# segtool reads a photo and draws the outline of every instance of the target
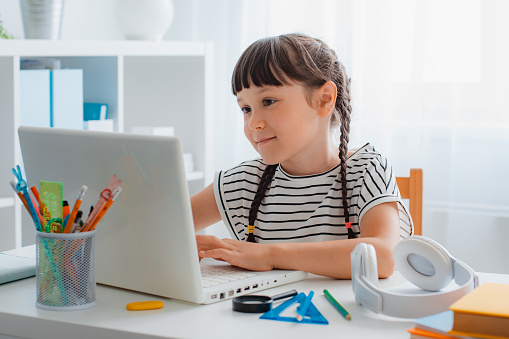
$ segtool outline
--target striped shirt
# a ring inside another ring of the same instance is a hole
[[[301,176],[288,175],[279,165],[261,203],[255,223],[254,237],[258,243],[289,242],[315,242],[348,238],[342,203],[340,165],[320,174]],[[358,236],[360,232],[360,223],[364,214],[372,207],[388,202],[398,202],[399,208],[401,237],[408,237],[412,232],[412,222],[409,214],[401,199],[392,167],[386,158],[376,151],[370,144],[366,144],[347,159],[347,203],[353,230]],[[214,187],[216,202],[223,220],[234,239],[245,240],[247,236],[248,213],[264,170],[267,166],[260,158],[244,162],[234,168],[216,173]]]

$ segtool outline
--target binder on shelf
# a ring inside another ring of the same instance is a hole
[[[80,69],[64,69],[54,70],[41,69],[37,70],[20,70],[20,125],[43,127],[53,127],[77,129],[82,129],[83,125],[83,71]]]
[[[52,127],[76,129],[82,129],[83,125],[83,69],[61,69],[51,71],[52,77],[51,81],[52,115]]]
[[[34,126],[39,127],[51,127],[50,78],[50,70],[40,69],[42,70],[21,70],[19,76],[19,82],[20,88],[19,92],[20,100],[20,125]]]

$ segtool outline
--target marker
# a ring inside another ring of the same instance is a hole
[[[69,204],[67,200],[63,200],[63,219],[64,219],[68,216],[70,215],[70,209]]]
[[[313,297],[314,293],[313,291],[310,291],[303,304],[298,307],[296,311],[298,315],[296,318],[298,321],[302,321],[302,320],[305,315]]]
[[[73,209],[67,222],[65,225],[64,233],[68,233],[72,231],[71,230],[74,224],[75,220],[76,217],[82,202],[84,196],[88,188],[86,185],[83,185],[78,195],[74,205]]]
[[[330,303],[340,312],[345,319],[350,320],[351,320],[351,316],[334,298],[328,291],[329,290],[324,289],[323,291],[325,296]]]

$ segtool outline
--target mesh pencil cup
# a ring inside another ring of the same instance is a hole
[[[95,248],[95,230],[90,232],[68,233],[51,233],[37,232],[36,237],[36,274],[37,296],[36,307],[52,310],[76,310],[88,308],[96,305]]]

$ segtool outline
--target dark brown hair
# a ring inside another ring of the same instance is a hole
[[[347,203],[347,182],[346,178],[347,166],[347,156],[350,126],[350,115],[352,110],[350,102],[350,80],[347,75],[344,67],[338,60],[336,53],[320,40],[303,34],[287,34],[278,36],[261,39],[255,42],[246,49],[236,64],[232,77],[232,91],[236,96],[243,88],[248,88],[252,85],[259,87],[264,85],[275,86],[281,86],[289,83],[289,80],[300,83],[311,93],[322,86],[328,81],[334,82],[337,88],[337,97],[331,120],[331,128],[339,125],[341,134],[340,139],[339,151],[342,194],[342,204],[349,238],[357,237],[350,226],[350,218]],[[263,174],[249,212],[249,225],[253,226],[261,202],[277,168],[278,164],[267,166]],[[254,242],[254,235],[250,230],[247,240]]]

